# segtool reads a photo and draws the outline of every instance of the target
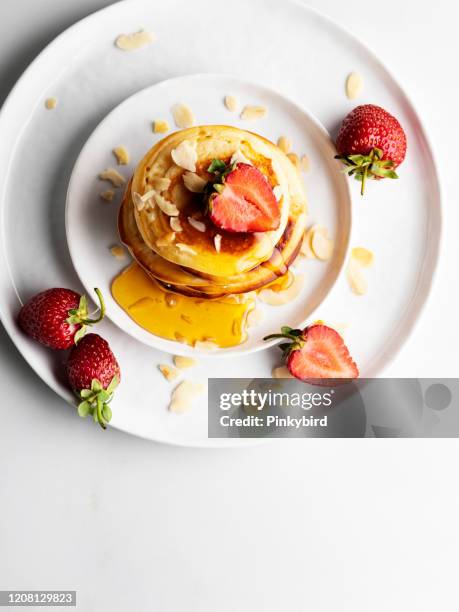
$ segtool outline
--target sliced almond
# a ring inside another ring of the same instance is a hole
[[[106,190],[100,193],[100,198],[108,202],[110,202],[113,200],[115,193],[113,190]]]
[[[218,349],[219,347],[216,343],[209,340],[206,340],[202,341],[198,341],[194,342],[194,348],[205,351],[212,351]]]
[[[111,182],[113,186],[117,188],[121,186],[126,183],[126,179],[116,169],[112,168],[107,168],[98,175],[101,180],[105,180]]]
[[[127,255],[125,250],[122,246],[118,245],[113,245],[115,246],[110,247],[110,251],[113,257],[120,260],[125,259]]]
[[[130,157],[126,147],[122,146],[118,146],[113,149],[113,153],[115,156],[117,160],[118,165],[126,165],[130,162]]]
[[[275,185],[277,186],[273,187],[273,192],[276,199],[278,202],[282,197],[283,193],[283,189],[281,185]]]
[[[240,115],[240,118],[244,120],[256,120],[261,119],[267,116],[268,110],[265,106],[253,106],[249,105],[245,106]]]
[[[151,185],[155,188],[153,189],[159,193],[168,190],[171,184],[171,180],[169,178],[165,177],[153,177],[155,178],[151,179]]]
[[[162,247],[167,246],[173,243],[175,239],[175,233],[173,232],[168,232],[156,240],[156,244],[158,247]]]
[[[362,267],[366,268],[372,266],[374,262],[374,254],[369,250],[364,247],[354,247],[351,252],[351,257],[359,263]]]
[[[264,315],[263,311],[259,308],[255,308],[249,312],[247,316],[246,323],[247,321],[247,327],[254,327],[258,325],[263,321]]]
[[[303,288],[304,280],[303,275],[297,275],[290,286],[285,291],[274,291],[271,289],[262,289],[258,295],[259,299],[263,302],[273,306],[283,305],[291,302],[297,297]]]
[[[175,355],[173,358],[174,363],[177,368],[182,369],[186,369],[190,368],[194,366],[198,363],[196,359],[190,357],[182,356]]]
[[[300,252],[303,255],[308,259],[316,259],[314,252],[312,251],[311,244],[312,235],[315,227],[318,226],[311,226],[305,233],[302,243],[301,247]]]
[[[180,221],[178,217],[170,217],[170,223],[171,229],[175,232],[179,232],[183,231]]]
[[[298,172],[302,171],[301,170],[301,163],[299,158],[297,154],[292,152],[291,152],[287,154],[287,156],[293,164]]]
[[[308,156],[307,155],[303,155],[301,158],[301,167],[304,172],[309,172],[310,170],[310,160]]]
[[[355,259],[351,257],[348,263],[346,273],[347,279],[352,290],[355,294],[359,295],[363,295],[367,292],[368,286],[367,282],[363,275],[361,266]]]
[[[278,140],[277,145],[286,155],[290,152],[292,145],[292,143],[290,139],[284,136],[280,136]]]
[[[214,245],[217,252],[220,252],[221,248],[221,243],[222,237],[220,234],[216,234],[214,237]]]
[[[154,36],[149,31],[141,30],[130,34],[122,34],[117,37],[115,41],[115,45],[120,49],[124,51],[131,51],[145,47],[151,44],[154,40]]]
[[[145,207],[147,202],[141,195],[136,192],[132,192],[132,198],[137,211],[141,212]]]
[[[226,95],[224,99],[224,103],[227,109],[231,112],[235,112],[239,109],[239,104],[237,98],[233,95]]]
[[[160,364],[159,363],[158,368],[163,375],[166,380],[170,381],[175,379],[179,375],[179,371],[174,367],[166,364]]]
[[[181,103],[175,104],[172,109],[172,112],[176,126],[180,128],[189,128],[195,124],[195,117],[191,109],[188,105]]]
[[[286,366],[277,366],[279,367],[274,367],[272,371],[272,377],[277,379],[282,378],[294,378]]]
[[[46,109],[51,110],[55,109],[57,105],[57,100],[55,97],[51,97],[45,100],[45,105]]]
[[[188,190],[194,193],[202,193],[207,185],[207,181],[196,174],[196,173],[187,171],[183,175],[183,181],[185,185]]]
[[[206,225],[202,222],[197,220],[192,217],[188,217],[188,223],[195,229],[200,232],[204,233],[206,230]]]
[[[191,254],[192,255],[196,255],[196,251],[190,247],[186,244],[182,243],[176,243],[176,246],[180,251]]]
[[[154,133],[167,133],[170,129],[169,123],[165,120],[154,120],[153,124],[152,125],[152,129]]]
[[[363,78],[359,73],[353,72],[348,75],[346,80],[345,89],[347,97],[352,100],[357,98],[361,93],[363,89]]]
[[[153,210],[148,211],[146,215],[147,220],[150,224],[154,222],[155,221],[157,217],[157,213],[155,209],[151,209]]]
[[[253,165],[251,161],[238,149],[232,156],[230,160],[230,165],[232,165],[238,163],[244,163],[249,165]]]
[[[178,208],[171,202],[162,196],[158,193],[155,193],[153,197],[155,202],[160,210],[165,214],[169,216],[178,216],[179,212]]]
[[[311,243],[311,248],[315,256],[322,261],[326,261],[330,259],[333,253],[334,245],[333,241],[327,237],[326,229],[324,232],[321,227],[312,232]]]
[[[183,380],[173,391],[171,397],[171,401],[169,405],[169,409],[171,412],[179,414],[188,411],[191,407],[196,397],[204,392],[204,385],[187,380]]]
[[[185,140],[180,143],[176,149],[172,149],[171,156],[173,160],[176,165],[185,169],[191,172],[195,172],[196,170],[197,153],[196,148],[196,143],[191,144],[188,140]]]

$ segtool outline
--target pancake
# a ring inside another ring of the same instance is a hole
[[[264,286],[287,272],[289,266],[297,256],[301,245],[306,223],[306,215],[302,205],[291,206],[284,231],[278,242],[274,247],[268,260],[246,272],[226,277],[216,276],[211,279],[197,274],[192,270],[168,261],[151,249],[145,242],[138,229],[134,212],[135,207],[131,195],[132,191],[130,183],[126,189],[119,213],[118,225],[121,240],[128,248],[134,258],[152,278],[158,281],[167,289],[186,295],[205,298],[215,298],[230,294],[237,294],[252,291]]]
[[[163,272],[170,279],[179,277],[183,282],[172,282],[171,285],[186,287],[206,287],[216,293],[215,285],[222,286],[227,294],[227,286],[233,283],[237,289],[245,284],[254,285],[258,282],[247,281],[245,274],[269,261],[290,223],[289,233],[296,237],[301,226],[300,220],[306,211],[306,199],[301,181],[295,168],[283,152],[272,143],[255,134],[230,126],[199,126],[173,133],[156,144],[145,156],[136,169],[126,196],[130,204],[124,204],[120,217],[122,238],[130,248],[142,253],[142,258],[149,261],[142,264],[155,278],[159,277],[158,266],[161,259],[176,265],[182,272],[161,264]],[[243,156],[263,173],[273,188],[277,186],[281,194],[279,201],[280,223],[277,230],[259,233],[231,233],[218,229],[204,213],[202,195],[190,192],[183,183],[183,176],[187,170],[175,164],[171,153],[185,141],[196,151],[195,171],[198,176],[210,182],[215,176],[206,171],[214,158],[228,163],[235,153]],[[164,204],[174,206],[181,231],[173,232],[171,228],[171,217],[158,206],[158,199]],[[183,274],[207,279],[205,284],[185,281]],[[159,191],[158,179],[168,178],[171,182],[164,191]],[[153,193],[142,207],[131,204]],[[221,236],[220,251],[216,250],[215,239],[217,235]],[[293,238],[285,240],[290,254]],[[138,235],[128,214],[134,215]],[[147,253],[145,247],[158,255],[160,260]],[[267,270],[259,276],[260,284],[266,276]],[[197,230],[195,226],[204,227],[204,231]],[[140,246],[139,234],[145,246]],[[295,228],[300,223],[297,231],[293,231],[292,223]]]

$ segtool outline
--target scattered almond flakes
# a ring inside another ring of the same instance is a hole
[[[145,208],[146,204],[146,199],[136,192],[132,192],[132,198],[135,206],[138,212],[140,212]]]
[[[328,237],[328,233],[326,229],[319,226],[313,232],[311,238],[311,248],[315,256],[322,261],[326,261],[330,259],[333,253],[334,245],[333,241]]]
[[[314,230],[317,226],[311,226],[305,233],[303,239],[301,247],[300,252],[303,255],[308,259],[315,259],[315,255],[312,250],[311,246],[311,242],[312,234]]]
[[[165,120],[154,120],[153,124],[152,125],[152,129],[154,133],[167,133],[170,129],[169,123]]]
[[[161,192],[165,191],[169,188],[171,184],[171,180],[169,178],[165,177],[153,177],[155,178],[151,179],[151,184],[157,192],[161,193]]]
[[[111,182],[114,187],[117,188],[125,184],[126,180],[116,169],[112,168],[108,168],[99,174],[99,179],[104,180]]]
[[[173,160],[176,165],[185,169],[191,172],[195,172],[196,170],[197,153],[196,148],[196,141],[192,145],[188,140],[184,140],[179,144],[177,148],[171,150],[171,156]]]
[[[162,196],[158,193],[155,193],[153,197],[155,202],[160,210],[165,214],[169,216],[178,216],[179,212],[178,208],[171,202]]]
[[[293,164],[298,172],[302,171],[301,170],[301,163],[299,158],[297,154],[292,152],[291,152],[287,154],[287,156]]]
[[[367,282],[363,275],[361,266],[356,259],[351,256],[349,260],[346,272],[347,279],[352,290],[355,294],[359,295],[363,295],[367,292],[368,286]]]
[[[115,193],[114,191],[109,189],[100,193],[100,198],[108,202],[114,201],[113,200]]]
[[[156,240],[156,244],[158,247],[162,247],[167,246],[173,243],[175,239],[175,233],[173,232],[168,232]]]
[[[214,237],[214,245],[217,252],[220,252],[221,248],[221,243],[222,237],[220,234],[216,234]]]
[[[173,360],[176,367],[180,369],[186,369],[190,368],[194,366],[198,363],[196,359],[190,357],[175,355],[174,357],[173,355]]]
[[[124,248],[122,246],[118,245],[113,245],[115,246],[110,247],[110,251],[113,257],[117,259],[121,260],[126,258],[126,252]]]
[[[352,100],[357,98],[361,93],[363,89],[363,79],[361,75],[355,72],[351,72],[348,76],[346,80],[345,87],[346,96]]]
[[[183,380],[173,391],[171,395],[171,401],[169,405],[169,411],[179,414],[185,412],[190,409],[195,398],[204,392],[204,385],[187,380]]]
[[[182,243],[176,243],[176,247],[182,252],[188,253],[192,255],[196,255],[196,251],[190,247],[186,244]]]
[[[244,163],[249,165],[253,165],[251,161],[247,159],[242,152],[238,149],[232,156],[230,160],[230,165],[238,163]]]
[[[166,364],[160,364],[159,363],[158,368],[166,380],[170,381],[175,379],[179,375],[179,371],[174,367]]]
[[[304,283],[304,275],[297,275],[290,286],[285,291],[275,291],[271,289],[264,289],[259,292],[258,297],[263,302],[273,306],[283,305],[291,302],[299,295]]]
[[[55,97],[51,97],[45,100],[45,105],[46,109],[51,110],[55,109],[57,105],[57,100]]]
[[[182,102],[177,104],[172,107],[172,112],[176,126],[180,128],[187,128],[192,127],[195,123],[195,117],[190,107]]]
[[[283,189],[281,185],[277,185],[273,188],[273,192],[275,197],[277,201],[281,201],[280,200],[283,194]]]
[[[287,154],[291,151],[292,143],[290,139],[284,136],[280,136],[278,140],[277,145],[285,154]]]
[[[275,378],[294,378],[285,365],[283,366],[274,367],[272,371],[272,377]]]
[[[249,312],[247,316],[246,322],[248,327],[254,327],[258,325],[263,321],[264,315],[263,311],[259,308],[255,308]]]
[[[207,181],[196,174],[196,173],[187,171],[183,175],[183,181],[185,185],[188,190],[194,193],[202,193],[207,185]]]
[[[193,346],[197,349],[205,351],[212,351],[218,349],[219,347],[215,342],[208,340],[205,340],[201,341],[195,341]]]
[[[253,106],[247,105],[249,106],[245,106],[240,115],[240,118],[244,120],[256,120],[261,119],[266,117],[268,113],[268,109],[263,106]]]
[[[233,95],[226,95],[224,99],[224,103],[227,109],[231,112],[237,112],[239,105],[237,98]]]
[[[170,223],[171,229],[175,232],[179,232],[183,231],[180,221],[178,217],[170,217]]]
[[[122,146],[118,146],[113,149],[113,153],[115,156],[117,160],[118,165],[126,165],[130,162],[130,157],[126,147]]]
[[[364,247],[354,247],[351,252],[351,257],[357,261],[362,267],[366,268],[372,266],[374,262],[374,254],[369,250]]]
[[[309,157],[306,154],[301,157],[301,167],[304,172],[309,172],[311,167],[310,161]]]
[[[189,225],[198,231],[202,233],[206,231],[206,225],[202,222],[197,220],[192,217],[188,217],[188,221]]]
[[[128,34],[122,34],[117,37],[115,41],[115,45],[120,49],[124,51],[131,51],[139,49],[147,46],[151,44],[154,40],[154,36],[150,32],[143,30],[134,33]]]

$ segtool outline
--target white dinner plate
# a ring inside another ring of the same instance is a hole
[[[126,333],[154,348],[172,353],[198,356],[205,353],[188,345],[161,338],[138,326],[112,297],[110,291],[111,282],[127,264],[112,257],[108,246],[118,243],[117,216],[123,189],[118,190],[116,200],[110,204],[101,201],[100,194],[108,185],[97,179],[99,171],[115,165],[112,150],[118,144],[125,145],[131,157],[131,164],[117,168],[128,180],[137,164],[154,142],[159,141],[163,136],[151,134],[151,117],[164,118],[173,126],[171,108],[178,102],[185,102],[195,111],[197,124],[229,124],[256,132],[275,143],[280,135],[291,135],[293,150],[307,154],[314,171],[314,178],[307,191],[315,221],[326,227],[335,245],[333,256],[328,262],[313,261],[298,257],[294,272],[305,280],[300,294],[291,303],[281,306],[270,306],[259,301],[257,307],[263,315],[262,323],[249,329],[248,339],[238,346],[213,351],[213,357],[241,355],[266,348],[263,338],[286,323],[295,328],[302,327],[312,317],[332,288],[343,266],[349,242],[351,225],[351,205],[349,183],[340,163],[334,159],[334,146],[326,130],[308,113],[281,95],[267,88],[224,75],[201,74],[175,78],[152,86],[133,95],[113,110],[98,126],[85,144],[72,173],[67,196],[66,231],[71,257],[76,270],[88,294],[97,286],[102,290],[106,300],[108,316]],[[261,120],[248,121],[240,119],[238,113],[229,113],[224,104],[224,97],[229,91],[241,102],[266,106],[269,116]]]
[[[205,0],[154,2],[148,0],[130,0],[110,6],[73,26],[51,43],[29,67],[11,93],[0,114],[0,211],[1,217],[0,310],[4,326],[30,365],[64,399],[74,401],[62,379],[62,355],[47,350],[26,338],[17,330],[16,317],[20,304],[36,292],[52,285],[82,289],[69,255],[64,224],[65,199],[71,173],[81,149],[101,120],[115,107],[136,92],[167,79],[187,74],[225,72],[249,83],[261,83],[308,110],[334,136],[341,119],[358,103],[375,102],[397,116],[408,135],[408,155],[399,170],[400,180],[369,182],[365,198],[359,198],[357,182],[350,182],[353,198],[351,246],[366,246],[375,253],[375,266],[366,272],[370,289],[364,297],[351,292],[342,273],[327,298],[313,316],[343,328],[345,339],[364,376],[379,375],[410,335],[427,297],[437,261],[441,224],[440,193],[437,172],[428,138],[410,100],[395,79],[364,45],[338,26],[299,2],[274,0],[233,0],[230,5]],[[170,356],[135,339],[107,320],[98,329],[110,342],[122,366],[122,381],[113,404],[112,426],[143,437],[176,444],[212,446],[235,443],[207,439],[206,397],[201,398],[190,412],[180,417],[166,411],[171,387],[156,370],[158,362],[170,363]],[[185,375],[204,382],[208,376],[269,376],[272,366],[279,362],[279,350],[272,349],[228,359],[202,358],[199,366]],[[123,53],[112,44],[119,33],[134,32],[142,28],[153,31],[157,40],[149,48]],[[310,203],[310,222],[320,222],[327,203],[313,196],[322,168],[313,166],[305,181]],[[358,101],[349,101],[344,94],[344,81],[351,70],[362,74],[365,86]],[[55,110],[45,110],[44,99],[53,96],[59,101]],[[303,145],[299,133],[290,133],[295,149]],[[415,362],[411,371],[400,372],[400,376],[416,376]],[[155,119],[153,107],[147,122]],[[201,110],[193,108],[201,121]]]

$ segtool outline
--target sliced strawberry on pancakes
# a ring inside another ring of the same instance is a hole
[[[272,189],[265,176],[256,167],[243,163],[238,163],[234,169],[226,175],[222,184],[214,185],[219,193],[213,193],[209,199],[210,218],[216,226],[230,232],[261,232],[275,230],[280,226],[280,211],[278,203]]]
[[[302,331],[283,326],[280,334],[274,334],[267,336],[265,340],[273,338],[284,338],[290,341],[279,345],[283,351],[287,366],[291,374],[302,381],[320,385],[316,379],[353,379],[359,377],[359,371],[340,335],[333,329],[325,325],[317,324],[306,328]]]

